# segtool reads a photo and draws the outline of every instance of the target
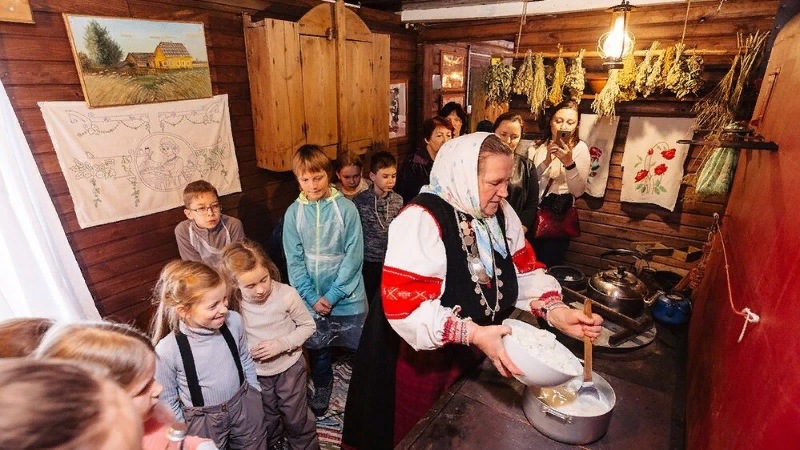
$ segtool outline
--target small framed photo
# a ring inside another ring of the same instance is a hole
[[[389,139],[403,138],[407,136],[408,98],[408,80],[393,80],[390,82],[389,97]]]
[[[453,92],[451,93],[441,93],[441,103],[440,108],[448,103],[453,102],[460,104],[466,111],[465,98],[465,92]]]
[[[440,70],[443,90],[463,90],[465,85],[465,56],[443,51],[441,53],[441,61]]]
[[[24,23],[34,23],[32,12],[29,2],[29,0],[0,0],[0,21]]]

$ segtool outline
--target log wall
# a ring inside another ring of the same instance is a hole
[[[653,98],[619,104],[616,110],[621,119],[613,150],[608,188],[604,199],[583,196],[577,202],[583,235],[573,240],[566,258],[568,263],[590,273],[609,265],[600,259],[600,254],[612,248],[630,248],[633,241],[657,241],[672,247],[702,247],[714,213],[725,212],[726,198],[717,198],[694,202],[692,189],[684,186],[681,190],[675,212],[670,212],[655,205],[620,203],[622,154],[631,116],[665,117],[691,117],[692,101],[677,101],[673,98]],[[691,2],[685,40],[689,47],[737,52],[736,33],[771,29],[778,6],[776,0],[728,0],[717,10],[719,2]],[[528,17],[520,42],[520,53],[532,48],[533,52],[555,52],[560,42],[568,52],[580,49],[595,50],[598,37],[608,30],[611,15],[603,11]],[[502,39],[514,42],[519,28],[519,19],[431,24],[420,28],[420,40],[426,48],[438,48],[450,42],[473,42]],[[664,47],[680,41],[686,9],[686,4],[639,7],[632,13],[630,29],[636,36],[636,50],[648,49],[652,40],[658,39]],[[730,66],[732,55],[705,57],[707,86],[714,86]],[[526,133],[537,133],[539,124],[531,115],[523,97],[511,99],[510,109],[526,118]],[[684,274],[691,264],[669,257],[653,257],[652,265]],[[685,166],[686,174],[694,173],[699,165],[700,148],[691,148]],[[585,63],[588,73],[600,74],[602,70],[600,58],[586,58]],[[432,49],[425,61],[426,66],[439,67],[436,56]],[[587,95],[581,104],[581,112],[589,114],[592,99]],[[426,98],[434,96],[425,91]],[[481,117],[472,117],[476,123]]]
[[[284,20],[296,20],[319,2],[311,0],[258,1],[184,0],[159,1],[153,0],[31,0],[35,25],[0,22],[0,78],[7,91],[87,283],[102,316],[146,326],[152,313],[149,294],[160,270],[166,262],[178,257],[173,231],[176,224],[185,218],[180,208],[121,222],[82,229],[78,226],[71,197],[37,104],[42,101],[76,101],[84,98],[61,13],[184,21],[204,22],[213,90],[213,94],[228,94],[233,134],[243,192],[220,198],[224,213],[241,218],[248,236],[266,245],[273,225],[298,194],[296,183],[291,173],[269,172],[256,167],[253,128],[241,13],[259,14]],[[409,97],[416,95],[416,35],[404,29],[396,15],[360,8],[358,13],[371,29],[391,35],[391,78],[410,78]],[[411,126],[409,139],[393,141],[389,147],[397,154],[407,154],[408,141],[413,141],[415,129]],[[416,120],[411,109],[410,123]]]

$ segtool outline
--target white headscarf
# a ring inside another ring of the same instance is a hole
[[[480,148],[484,140],[493,133],[477,132],[455,138],[442,145],[436,157],[431,171],[429,184],[422,187],[421,191],[438,195],[456,209],[473,217],[471,225],[475,232],[480,259],[488,275],[493,277],[493,267],[492,248],[504,257],[508,257],[504,235],[496,216],[484,217],[480,204],[478,177],[478,160]]]

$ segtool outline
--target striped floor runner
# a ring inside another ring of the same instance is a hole
[[[342,433],[344,410],[349,383],[352,372],[350,363],[343,358],[340,358],[333,363],[334,379],[333,389],[329,408],[325,415],[317,419],[317,428],[320,444],[322,450],[335,450],[340,448]]]

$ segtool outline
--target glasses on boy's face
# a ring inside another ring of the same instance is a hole
[[[196,213],[203,214],[207,214],[211,213],[214,214],[220,212],[221,208],[221,206],[219,203],[215,203],[206,207],[201,207],[195,208],[190,210]]]

